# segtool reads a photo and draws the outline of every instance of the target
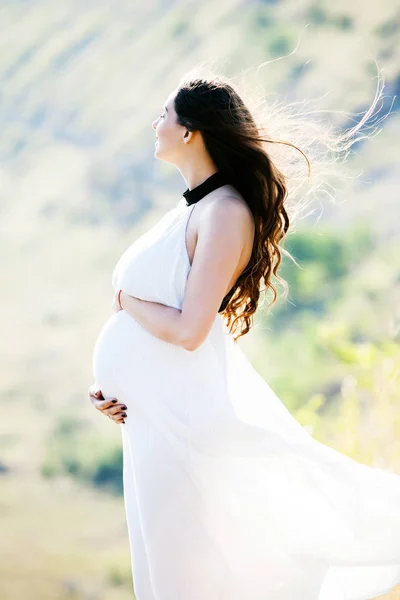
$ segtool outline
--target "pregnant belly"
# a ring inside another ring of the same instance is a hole
[[[121,371],[121,364],[126,364],[131,372],[135,370],[135,367],[138,363],[140,350],[144,353],[151,343],[150,336],[126,311],[121,310],[114,313],[105,323],[99,334],[94,347],[92,363],[94,377],[101,390],[109,396],[113,396],[117,393],[118,387],[118,375]]]
[[[163,341],[149,333],[126,311],[120,310],[112,315],[106,322],[99,334],[94,347],[92,363],[94,377],[105,398],[110,397],[124,398],[127,403],[126,392],[131,393],[136,399],[146,397],[153,389],[156,381],[167,383],[173,376],[178,385],[186,362],[191,360],[192,354],[179,346]]]
[[[96,341],[93,354],[93,373],[96,381],[105,398],[114,397],[128,406],[128,423],[130,417],[140,415],[155,427],[182,440],[214,437],[219,432],[217,427],[209,427],[211,423],[225,418],[226,413],[233,412],[227,395],[224,352],[219,356],[217,349],[219,345],[223,345],[223,332],[218,321],[213,329],[214,345],[208,339],[194,351],[189,351],[177,345],[164,341],[149,333],[127,311],[121,310],[113,314],[105,323]]]

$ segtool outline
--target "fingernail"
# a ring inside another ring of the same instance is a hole
[[[117,399],[113,399],[112,402],[113,403],[117,403]]]
[[[121,409],[123,410],[127,410],[127,407],[126,406],[122,406]]]
[[[122,412],[122,417],[126,418],[127,416],[128,415],[124,412],[123,414]]]

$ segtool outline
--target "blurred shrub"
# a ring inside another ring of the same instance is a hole
[[[295,416],[303,423],[310,423],[317,439],[321,440],[340,451],[365,464],[394,471],[400,474],[400,413],[398,409],[398,400],[400,392],[400,381],[399,372],[400,350],[397,343],[388,341],[379,344],[363,343],[353,343],[349,340],[332,335],[334,327],[320,328],[320,335],[343,366],[340,390],[326,412],[306,414],[308,410],[300,409]]]
[[[344,31],[347,30],[351,29],[353,26],[353,21],[350,17],[346,15],[342,15],[335,18],[334,23],[338,29],[340,29]]]
[[[315,3],[310,6],[306,13],[307,20],[311,22],[311,24],[315,26],[323,25],[329,20],[324,9],[317,3]]]
[[[123,495],[123,483],[122,476],[123,470],[122,447],[113,440],[101,437],[97,432],[88,431],[91,425],[68,415],[60,416],[48,441],[47,454],[41,466],[41,472],[44,477],[53,477],[66,474],[75,477],[85,483],[117,495]]]
[[[283,255],[279,273],[289,284],[288,302],[278,302],[274,308],[272,321],[268,316],[268,325],[281,328],[283,322],[287,327],[295,317],[299,317],[302,311],[323,313],[330,302],[343,294],[342,285],[351,270],[356,264],[373,250],[374,244],[370,230],[361,225],[346,232],[327,229],[317,233],[313,230],[303,230],[289,237],[284,248],[289,251],[299,265],[294,264],[289,258]]]

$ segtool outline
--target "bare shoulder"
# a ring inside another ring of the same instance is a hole
[[[233,194],[227,193],[220,196],[216,196],[203,205],[201,215],[199,212],[198,231],[196,243],[196,252],[198,257],[205,257],[207,263],[211,259],[221,270],[221,264],[227,265],[227,269],[232,269],[234,264],[234,270],[226,290],[230,289],[250,259],[254,242],[255,224],[251,210],[244,199]],[[214,258],[219,257],[217,262]]]
[[[240,229],[244,232],[252,232],[254,228],[254,219],[250,208],[242,196],[227,193],[222,196],[217,197],[208,203],[203,212],[201,220],[203,224],[207,223],[208,225],[213,224],[214,227],[226,229],[228,227],[233,227],[235,230]]]

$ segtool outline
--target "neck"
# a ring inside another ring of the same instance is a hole
[[[183,194],[186,200],[186,203],[188,206],[200,200],[207,195],[216,189],[229,183],[229,179],[225,174],[220,171],[216,171],[205,180],[197,186],[191,189],[188,188]]]
[[[187,188],[190,190],[196,187],[202,183],[212,175],[219,170],[216,164],[212,161],[207,161],[200,164],[191,162],[192,163],[185,168],[180,169],[182,175],[185,181]]]

